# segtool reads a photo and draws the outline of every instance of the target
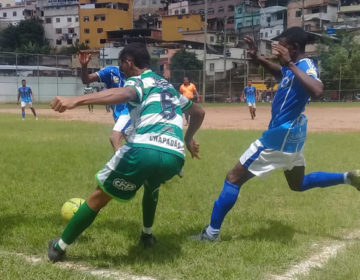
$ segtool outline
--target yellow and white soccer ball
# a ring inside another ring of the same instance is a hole
[[[85,201],[84,199],[80,198],[72,198],[70,199],[64,203],[61,209],[61,216],[62,216],[64,220],[69,221],[77,211],[80,207]]]

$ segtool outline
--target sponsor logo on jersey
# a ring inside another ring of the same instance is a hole
[[[174,147],[178,149],[181,149],[182,147],[182,143],[179,141],[175,139],[170,139],[166,137],[162,136],[150,136],[150,139],[148,139],[152,142],[155,142],[167,145],[167,146]]]
[[[119,83],[119,77],[115,76],[113,76],[113,82],[115,83]]]
[[[118,189],[122,191],[134,191],[136,189],[136,185],[123,179],[117,178],[113,180],[113,186]]]

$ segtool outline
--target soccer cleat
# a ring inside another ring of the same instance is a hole
[[[54,263],[59,261],[63,259],[65,255],[65,251],[64,251],[60,249],[56,248],[56,246],[55,246],[60,239],[61,238],[56,238],[54,239],[53,239],[49,242],[48,255],[49,260]]]
[[[147,234],[143,232],[141,234],[140,240],[142,244],[143,244],[145,248],[150,248],[154,247],[154,246],[156,242],[156,238],[152,235],[154,234]]]
[[[211,236],[208,234],[206,230],[207,230],[208,224],[200,233],[196,235],[190,236],[190,240],[204,241],[213,242],[220,241],[219,235],[218,234]]]
[[[354,186],[358,190],[360,191],[360,170],[354,170],[349,172],[348,173],[348,180],[350,181],[350,185]]]

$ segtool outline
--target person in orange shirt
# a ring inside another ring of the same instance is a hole
[[[181,94],[190,100],[195,101],[194,98],[194,93],[196,97],[196,100],[199,100],[199,95],[197,91],[196,86],[192,83],[190,81],[189,77],[185,76],[184,79],[182,86],[181,84],[179,91],[180,89]],[[186,125],[188,125],[189,121],[189,114],[185,112]]]

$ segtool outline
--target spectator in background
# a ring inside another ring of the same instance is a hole
[[[190,100],[195,101],[195,98],[193,97],[196,97],[196,100],[199,100],[199,95],[197,91],[196,86],[192,83],[190,81],[189,77],[185,76],[184,79],[183,84],[181,85],[179,90],[183,96],[184,96]],[[186,125],[188,125],[189,121],[189,113],[185,112]]]

